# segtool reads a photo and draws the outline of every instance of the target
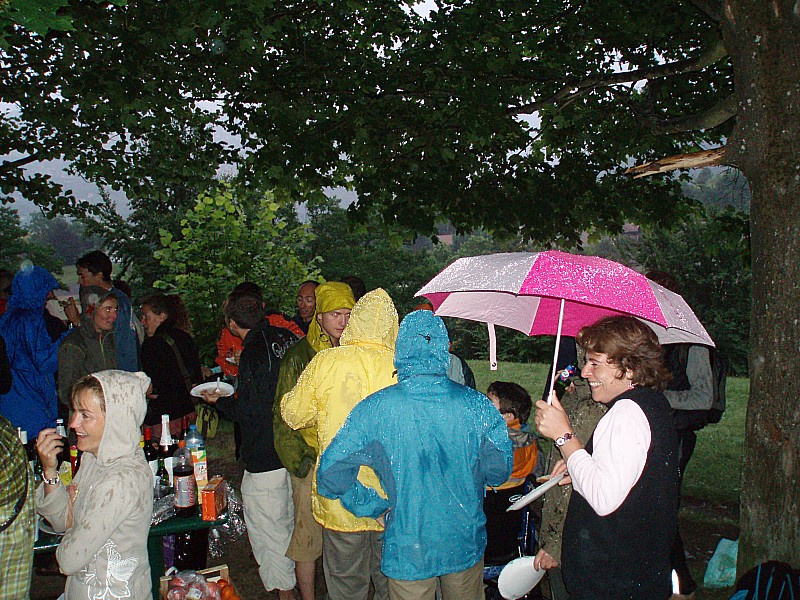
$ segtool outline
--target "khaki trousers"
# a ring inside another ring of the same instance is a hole
[[[340,532],[323,528],[323,562],[326,584],[329,600],[367,600],[371,580],[375,590],[373,600],[388,600],[387,579],[380,569],[382,554],[382,542],[383,532],[372,531],[350,532]]]
[[[411,581],[388,578],[389,596],[390,600],[434,600],[437,582],[441,583],[442,600],[483,600],[484,596],[483,575],[483,560],[481,559],[476,565],[463,571],[422,580]]]

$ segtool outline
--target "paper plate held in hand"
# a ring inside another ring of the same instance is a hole
[[[515,501],[507,510],[507,512],[518,510],[526,506],[555,486],[563,479],[566,474],[566,470],[560,474],[550,479],[527,494]]]
[[[523,556],[508,563],[501,572],[498,579],[498,589],[503,598],[510,600],[515,600],[524,596],[532,590],[541,580],[547,571],[543,569],[539,570],[534,568],[534,556]]]
[[[198,397],[202,397],[202,392],[207,391],[207,392],[216,393],[218,392],[220,396],[231,396],[234,392],[234,387],[226,382],[216,382],[212,381],[195,386],[190,392],[192,396]]]

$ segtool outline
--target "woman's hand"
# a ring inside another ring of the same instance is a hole
[[[542,570],[543,569],[548,570],[559,566],[558,562],[544,550],[542,548],[536,555],[534,559],[534,568],[538,570]]]
[[[573,430],[568,417],[562,406],[556,396],[555,392],[551,392],[550,400],[551,404],[541,400],[536,402],[535,422],[539,433],[548,438],[553,440],[564,435],[566,433],[572,433]]]
[[[58,434],[54,428],[48,428],[40,431],[37,437],[36,448],[45,478],[52,479],[58,475],[57,468],[57,458],[59,453],[63,448],[63,438]]]
[[[550,475],[550,479],[551,479],[567,471],[566,460],[561,459],[556,462]],[[562,486],[571,484],[571,478],[567,472],[561,480],[557,485]]]
[[[70,297],[65,301],[61,302],[61,305],[64,311],[66,317],[71,325],[76,326],[80,324],[80,312],[74,297]]]

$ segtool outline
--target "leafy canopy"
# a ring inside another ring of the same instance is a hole
[[[199,195],[195,205],[181,221],[180,235],[174,235],[166,229],[160,229],[160,247],[154,254],[163,269],[163,276],[154,284],[157,288],[181,294],[192,321],[199,347],[205,354],[212,348],[221,328],[220,314],[225,297],[239,282],[252,281],[261,286],[268,309],[293,310],[297,282],[316,276],[313,264],[307,265],[298,258],[298,250],[312,238],[302,225],[290,226],[279,214],[281,208],[273,193],[253,194],[224,183],[216,187]]]

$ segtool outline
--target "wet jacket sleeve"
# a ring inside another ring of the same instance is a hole
[[[333,499],[340,499],[343,506],[357,517],[366,517],[377,518],[391,508],[390,502],[375,490],[362,484],[358,479],[359,470],[362,465],[370,467],[375,471],[382,483],[391,475],[391,466],[384,446],[371,436],[370,416],[367,404],[363,403],[355,407],[345,423],[322,454],[317,472],[317,491],[320,495]]]
[[[488,428],[480,448],[479,464],[486,485],[493,486],[502,485],[511,476],[513,465],[513,449],[506,424],[498,411],[487,414]]]
[[[306,359],[298,353],[289,350],[281,362],[273,407],[273,428],[275,448],[284,466],[296,477],[305,477],[315,464],[317,455],[316,450],[307,443],[301,433],[292,429],[283,419],[281,415],[281,398],[293,388],[307,363]]]
[[[296,384],[292,390],[284,395],[281,401],[281,414],[285,422],[293,429],[299,429],[317,424],[318,406],[316,391],[317,374],[322,356],[318,353],[308,364],[298,379]]]

